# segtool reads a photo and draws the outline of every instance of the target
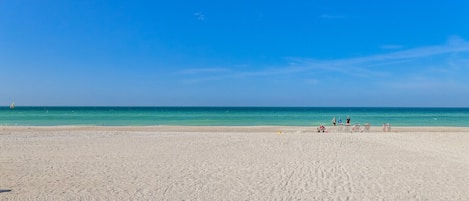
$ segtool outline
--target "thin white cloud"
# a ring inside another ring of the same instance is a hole
[[[196,12],[195,14],[194,12],[194,17],[195,15],[196,19],[201,21],[205,20],[205,15],[201,12]]]
[[[384,49],[400,49],[404,47],[401,45],[383,45],[379,48]]]
[[[343,74],[355,77],[378,77],[391,76],[392,69],[388,69],[384,68],[398,64],[416,61],[438,55],[457,53],[469,53],[469,42],[457,37],[452,37],[445,44],[432,46],[426,46],[403,50],[397,50],[390,53],[373,55],[369,56],[343,59],[327,60],[320,60],[308,58],[287,58],[287,65],[283,67],[275,66],[267,67],[263,70],[258,70],[250,71],[245,68],[235,68],[231,69],[225,68],[215,68],[189,69],[184,71],[185,74],[201,74],[222,76],[226,78],[231,77],[245,78],[246,77],[260,77],[280,75],[284,74],[319,73],[317,74],[331,72]],[[458,57],[457,61],[451,60],[452,63],[439,67],[443,69],[452,67],[453,63],[459,62],[457,66],[465,67],[468,65],[467,60]],[[461,65],[461,61],[464,61],[465,65]],[[423,70],[421,66],[420,70]]]
[[[393,61],[385,62],[385,61],[377,63],[371,64],[366,65],[369,67],[378,66],[384,66],[389,65],[402,64],[411,62],[416,60],[414,59],[406,59],[408,60],[403,60]]]
[[[402,90],[428,90],[435,91],[453,89],[468,89],[467,86],[461,85],[456,82],[457,81],[451,80],[437,80],[434,78],[428,78],[424,76],[418,75],[413,76],[405,77],[398,80],[394,80],[389,82],[382,82],[381,84],[387,88]]]
[[[359,57],[346,59],[328,60],[315,60],[307,58],[292,58],[295,62],[300,63],[306,64],[307,68],[304,69],[306,70],[308,69],[321,68],[333,70],[339,67],[346,66],[361,66],[378,65],[383,63],[396,62],[427,57],[444,54],[452,53],[469,52],[469,42],[466,41],[459,38],[456,39],[452,38],[445,45],[419,47],[411,49],[405,50],[396,51],[391,53],[375,55],[364,57]]]
[[[224,75],[220,76],[203,76],[195,78],[185,78],[181,81],[184,83],[189,84],[195,84],[205,82],[217,80],[222,80],[226,78],[228,76],[223,76]]]
[[[305,71],[306,70],[302,67],[288,67],[286,68],[268,68],[264,70],[260,71],[251,71],[237,72],[235,75],[239,77],[245,77],[264,76],[269,76],[274,75],[283,74],[300,73]]]
[[[187,69],[181,72],[184,74],[192,74],[209,73],[218,73],[230,71],[230,69],[226,68],[195,68],[191,69]]]
[[[317,72],[326,71],[331,71],[357,77],[388,76],[392,74],[383,70],[383,66],[409,62],[419,59],[443,54],[454,53],[469,52],[469,42],[466,41],[458,37],[451,37],[445,44],[441,45],[420,47],[404,50],[400,50],[385,54],[371,55],[372,56],[350,58],[346,59],[326,60],[320,60],[308,58],[287,58],[289,63],[285,68],[273,67],[258,71],[233,72],[231,75],[241,77],[252,77],[269,76],[283,74],[291,74],[309,72],[313,71]]]

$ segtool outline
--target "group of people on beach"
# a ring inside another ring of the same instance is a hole
[[[342,123],[342,119],[339,117],[337,120],[336,117],[334,117],[332,119],[332,124],[334,127],[338,125],[339,126],[341,126],[337,130],[341,131],[339,130],[345,129],[345,131],[350,131],[350,127],[351,128],[351,132],[369,132],[371,125],[372,124],[366,123],[364,124],[362,128],[359,123],[352,126],[351,125],[351,120],[350,116],[347,116],[345,126],[345,128],[341,127],[345,124]],[[384,125],[383,123],[383,131],[385,132],[389,132],[391,131],[391,127],[389,123],[385,123]],[[327,132],[327,130],[323,123],[317,128],[317,132]]]
[[[336,120],[336,117],[333,117],[332,122],[333,126],[336,126],[338,123],[338,125],[342,125],[342,120],[339,116],[338,120]],[[349,117],[351,116],[347,116],[346,123],[346,125],[350,125],[351,118]]]
[[[343,125],[342,121],[343,120],[339,117],[337,120],[336,117],[333,117],[332,122],[333,126],[339,125]],[[324,125],[319,125],[321,126],[317,129],[318,131],[319,132],[326,132],[326,129]],[[346,125],[350,125],[351,120],[350,116],[347,116],[346,121]]]

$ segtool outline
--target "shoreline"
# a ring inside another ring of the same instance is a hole
[[[309,126],[80,126],[82,125],[74,126],[64,125],[66,126],[0,126],[0,130],[5,131],[56,131],[79,130],[111,131],[130,131],[167,132],[250,132],[277,132],[277,131],[301,133],[306,132],[311,132],[315,133],[317,127]],[[437,126],[392,126],[390,133],[405,132],[469,132],[469,127]],[[338,126],[335,127],[331,126],[326,126],[326,127],[330,133],[346,133],[338,130]],[[370,131],[374,133],[384,132],[381,126],[371,126]]]

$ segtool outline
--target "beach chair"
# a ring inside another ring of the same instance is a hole
[[[386,132],[390,132],[391,131],[391,127],[389,123],[385,123],[387,124],[383,124],[383,131]]]
[[[364,125],[361,132],[369,132],[370,130],[371,125],[368,123],[364,124]]]
[[[356,125],[352,126],[352,132],[360,132],[360,124],[354,124]]]

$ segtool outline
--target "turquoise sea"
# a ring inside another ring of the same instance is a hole
[[[322,124],[330,125],[333,117],[341,118],[344,123],[347,116],[351,116],[351,123],[370,123],[374,125],[381,125],[386,122],[394,126],[452,126],[469,127],[469,108],[391,108],[369,107],[17,107],[13,110],[3,106],[0,110],[0,125],[17,126],[45,126],[68,125],[127,126],[185,125],[198,126],[245,126],[268,125],[303,126],[314,126]]]

